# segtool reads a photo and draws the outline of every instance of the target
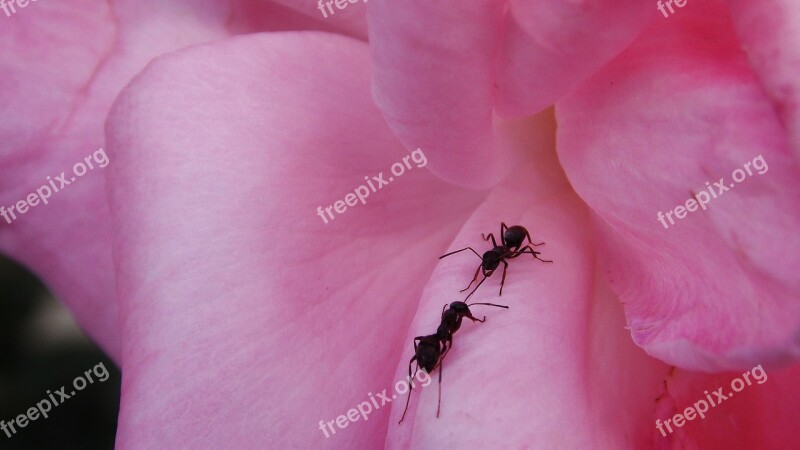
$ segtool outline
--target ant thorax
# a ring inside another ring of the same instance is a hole
[[[510,248],[504,245],[499,245],[501,246],[494,247],[491,251],[486,253],[494,253],[500,255],[505,255],[511,251]]]
[[[455,321],[457,318],[459,314],[458,313],[458,309],[452,305],[450,305],[447,309],[443,311],[442,316],[442,322]]]
[[[455,319],[451,324],[442,322],[437,329],[436,336],[438,340],[445,341],[451,339],[453,330],[456,324]]]
[[[506,246],[499,246],[493,248],[493,249],[484,253],[482,259],[482,266],[484,270],[492,270],[496,269],[499,265],[506,257],[509,250]]]

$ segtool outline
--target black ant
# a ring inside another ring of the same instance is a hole
[[[410,388],[403,414],[398,424],[403,422],[408,407],[414,378],[420,367],[429,374],[438,367],[439,371],[439,394],[437,410],[437,418],[440,414],[441,396],[442,363],[446,355],[452,348],[452,336],[460,327],[464,317],[476,322],[485,322],[486,318],[478,319],[472,315],[469,306],[478,305],[488,305],[508,309],[508,306],[489,303],[476,303],[470,304],[458,301],[443,306],[440,325],[437,329],[436,334],[417,337],[413,339],[415,354],[409,362],[409,378]],[[417,367],[412,374],[412,364],[417,361]]]
[[[478,256],[482,261],[469,285],[459,292],[467,291],[473,283],[477,281],[478,275],[482,271],[484,277],[476,286],[465,299],[465,302],[478,288],[498,267],[500,263],[504,264],[503,274],[500,286],[500,296],[502,293],[508,265],[506,260],[518,257],[524,253],[530,253],[534,258],[544,262],[552,263],[552,260],[544,260],[539,257],[540,252],[533,250],[532,246],[539,246],[545,243],[533,243],[528,230],[522,226],[517,225],[510,227],[501,221],[501,241],[502,245],[498,246],[492,233],[480,235],[486,242],[491,238],[494,248],[487,251],[481,256],[472,247],[468,247],[442,255],[439,259],[458,253],[465,250],[470,250]],[[529,245],[522,246],[526,237],[528,239]]]

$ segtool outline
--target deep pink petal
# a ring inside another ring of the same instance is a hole
[[[557,104],[559,127],[559,155],[576,192],[596,211],[601,257],[616,293],[626,305],[626,312],[634,340],[652,355],[679,366],[704,370],[741,369],[753,363],[794,360],[800,353],[800,305],[798,301],[800,246],[796,233],[800,222],[800,181],[780,120],[748,67],[720,3],[697,4],[652,27],[640,41],[572,95]],[[729,186],[733,171],[761,155],[769,167],[751,168],[752,174],[730,191],[666,229],[656,215],[685,203],[722,177]]]
[[[677,449],[682,448],[717,449],[746,448],[777,449],[794,448],[800,438],[797,424],[800,419],[800,410],[795,406],[800,399],[796,384],[800,369],[798,364],[783,369],[756,364],[741,371],[710,375],[673,369],[664,376],[664,384],[656,401],[656,410],[649,424],[653,437],[652,449]],[[674,425],[675,414],[681,414],[692,419],[683,421],[680,427]],[[661,421],[663,433],[656,428],[655,419]],[[672,419],[669,428],[662,423],[668,419]],[[696,412],[687,412],[687,408],[692,408]],[[707,411],[699,415],[697,409]]]

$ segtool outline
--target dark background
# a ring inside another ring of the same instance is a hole
[[[113,449],[119,403],[120,374],[118,369],[94,343],[89,340],[74,322],[68,311],[50,295],[46,288],[35,277],[22,267],[0,256],[0,419],[7,423],[48,397],[47,390],[53,392],[54,397],[59,398],[55,391],[63,386],[68,386],[67,393],[71,392],[73,380],[102,362],[111,376],[102,383],[92,374],[94,382],[63,403],[53,407],[47,419],[41,416],[21,429],[15,425],[16,433],[9,437],[0,429],[0,449],[82,449]]]

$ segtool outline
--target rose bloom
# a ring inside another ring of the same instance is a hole
[[[122,449],[187,448],[575,448],[786,449],[799,442],[800,266],[798,157],[800,153],[800,6],[789,0],[671,2],[665,18],[655,1],[371,0],[322,11],[312,2],[245,0],[130,0],[98,1],[35,2],[2,20],[0,70],[0,205],[9,207],[102,147],[110,160],[11,222],[0,221],[0,250],[39,275],[124,372],[117,444]],[[413,337],[434,334],[444,303],[465,299],[464,288],[480,262],[469,250],[439,261],[438,256],[461,248],[490,249],[480,233],[500,233],[500,222],[527,227],[548,265],[523,255],[510,261],[502,297],[496,272],[469,300],[509,305],[509,310],[476,305],[471,311],[487,323],[464,321],[442,366],[433,371],[427,388],[417,383],[404,422],[405,393],[354,420],[347,413],[407,376]],[[324,223],[317,211],[339,200],[419,147],[427,160]],[[700,400],[716,403],[699,418]],[[441,370],[441,416],[436,418]]]

